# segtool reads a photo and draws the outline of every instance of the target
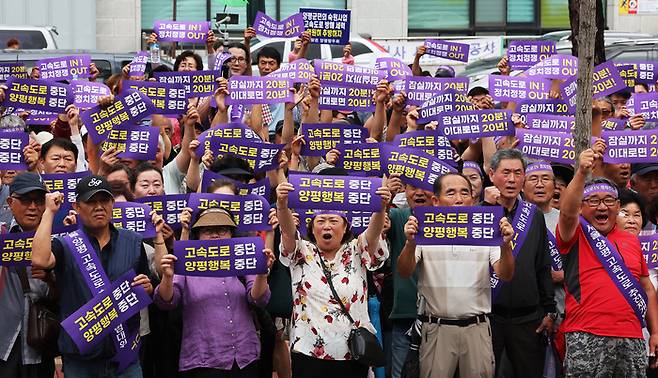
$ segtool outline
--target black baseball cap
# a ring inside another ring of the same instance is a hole
[[[90,198],[99,193],[106,193],[113,198],[113,195],[111,187],[109,183],[104,176],[93,175],[92,176],[88,176],[80,180],[77,185],[75,190],[77,202],[86,202],[90,200]]]
[[[632,164],[631,167],[631,171],[632,175],[637,175],[642,176],[649,173],[654,171],[658,171],[658,164],[644,163],[640,163],[636,164]]]
[[[22,172],[14,177],[9,189],[10,194],[14,194],[22,195],[34,191],[38,191],[49,192],[40,176],[38,174],[31,172]]]

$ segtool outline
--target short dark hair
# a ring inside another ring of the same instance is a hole
[[[476,87],[471,88],[467,94],[468,97],[483,95],[488,95],[489,93],[489,91],[485,88],[480,86],[476,86]]]
[[[78,155],[78,149],[75,144],[68,139],[64,138],[54,138],[42,145],[40,153],[40,158],[44,161],[47,154],[52,147],[55,146],[59,147],[67,151],[73,152],[75,160],[77,161]]]
[[[257,63],[259,61],[261,57],[270,58],[276,60],[277,64],[280,65],[282,60],[281,54],[275,48],[268,46],[264,46],[258,53],[256,59]]]
[[[15,38],[11,38],[7,41],[6,46],[6,47],[10,47],[14,45],[20,45],[20,42]]]
[[[631,189],[623,188],[618,191],[620,204],[622,207],[628,204],[635,203],[640,209],[642,217],[642,227],[644,228],[648,222],[648,217],[647,208],[645,202],[642,198],[639,193]]]
[[[616,96],[614,95],[619,96],[625,99],[626,100],[630,99],[630,98],[632,94],[629,90],[620,90],[622,91],[615,92],[609,95],[611,96],[609,97]]]
[[[133,176],[131,178],[131,190],[135,190],[137,179],[140,174],[144,172],[152,171],[156,171],[159,175],[164,184],[163,174],[161,169],[150,163],[146,162],[142,162],[135,168]]]
[[[641,83],[635,82],[636,87],[637,85],[642,86],[645,90],[649,91],[649,87],[647,83]]]
[[[469,190],[472,195],[473,190],[472,185],[468,178],[461,173],[457,172],[447,172],[442,175],[436,179],[433,185],[433,190],[434,194],[438,197],[440,195],[442,188],[442,182],[445,177],[452,176],[458,176],[462,178],[467,182],[469,189]]]
[[[517,149],[503,149],[498,151],[491,157],[490,168],[494,171],[496,171],[501,161],[509,159],[515,160],[519,160],[522,162],[524,172],[527,167],[527,159],[521,151]]]
[[[230,168],[239,168],[251,173],[253,177],[255,171],[250,167],[248,162],[244,159],[233,155],[226,155],[222,157],[217,159],[216,159],[210,167],[210,171],[217,173],[225,169]],[[229,173],[227,177],[234,179]],[[241,181],[240,179],[236,181]]]
[[[133,180],[134,172],[130,168],[125,165],[120,163],[116,163],[111,166],[105,171],[105,175],[106,177],[115,172],[120,171],[124,171],[127,175],[131,183]]]
[[[238,42],[235,42],[228,44],[224,49],[227,53],[230,48],[237,48],[243,50],[245,53],[245,57],[248,58],[250,54],[249,53],[249,49],[242,43]]]
[[[238,190],[237,187],[233,181],[226,179],[215,179],[208,187],[206,191],[206,192],[211,193],[212,193],[216,190],[223,187],[228,187],[236,194],[238,194]]]
[[[196,64],[196,69],[199,70],[203,70],[203,63],[202,59],[199,55],[194,52],[190,50],[186,50],[181,53],[176,59],[174,65],[174,71],[178,71],[180,65],[183,60],[189,57],[191,57],[195,60]]]

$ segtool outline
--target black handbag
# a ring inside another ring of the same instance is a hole
[[[33,348],[43,353],[51,355],[59,355],[57,342],[60,329],[60,324],[59,319],[55,311],[54,304],[46,298],[34,300],[28,296],[28,319],[26,339],[28,345]],[[24,296],[31,292],[27,276],[27,272],[25,268],[19,268],[18,272]]]
[[[385,366],[386,360],[383,350],[374,334],[364,327],[356,327],[353,319],[338,295],[333,284],[331,273],[324,262],[323,258],[319,256],[320,262],[334,299],[338,302],[341,308],[354,328],[350,332],[347,342],[348,349],[352,357],[352,359],[364,365],[378,367]]]

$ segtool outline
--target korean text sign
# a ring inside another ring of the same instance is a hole
[[[462,112],[444,113],[439,117],[439,122],[443,134],[448,138],[452,140],[457,139],[469,139],[494,136],[501,136],[514,135],[514,126],[511,120],[512,112],[509,110],[487,109],[489,110],[478,110]]]
[[[116,202],[112,211],[112,222],[115,227],[131,230],[140,234],[145,238],[151,238],[156,236],[156,232],[155,227],[152,222],[150,213],[151,209],[149,205],[141,203],[129,202]]]
[[[8,91],[2,104],[6,106],[16,107],[24,109],[39,110],[57,113],[64,113],[67,106],[73,103],[74,99],[73,94],[68,85],[44,80],[28,79],[20,79],[10,76],[6,83]]]
[[[541,130],[525,129],[516,129],[516,136],[520,141],[518,147],[524,154],[531,158],[553,162],[567,164],[572,164],[576,157],[573,138],[571,134]]]
[[[44,80],[49,79],[58,81],[63,80],[68,80],[91,77],[90,70],[91,59],[89,55],[80,55],[78,56],[66,56],[39,60],[36,64],[40,72],[40,79]]]
[[[289,207],[295,209],[341,210],[346,209],[377,212],[382,208],[381,198],[374,193],[382,184],[382,178],[339,176],[330,176],[307,174],[290,174],[289,181],[296,189],[289,193]]]
[[[603,129],[602,138],[607,147],[603,157],[603,161],[610,164],[631,163],[654,163],[658,162],[658,135],[655,130],[609,131]]]
[[[341,167],[351,174],[360,175],[372,175],[377,176],[381,174],[383,170],[382,165],[382,149],[383,143],[363,143],[359,144],[350,144],[337,147],[341,154],[337,166]]]
[[[216,208],[220,207],[230,212],[235,220],[238,232],[249,231],[271,230],[271,226],[268,223],[268,219],[270,208],[269,202],[264,197],[252,194],[242,195],[233,195],[202,193],[191,193],[188,202],[188,207],[194,209],[191,219],[196,219],[199,214],[204,210],[211,208]]]
[[[135,200],[136,202],[146,204],[154,211],[163,218],[166,224],[170,226],[174,230],[181,229],[180,216],[182,211],[187,205],[189,194],[176,194],[172,195],[150,196],[140,198]]]
[[[427,54],[451,60],[464,62],[468,62],[470,48],[469,44],[460,43],[434,39],[427,39],[424,44]]]
[[[223,277],[252,275],[267,273],[267,256],[263,253],[264,243],[261,237],[241,237],[236,238],[213,240],[198,240],[178,241],[174,242],[174,255],[178,258],[173,267],[175,274],[190,276]]]
[[[82,80],[74,80],[70,83],[74,96],[74,103],[80,108],[90,108],[97,105],[99,98],[110,95],[112,94],[110,88],[104,84],[99,82],[93,82]]]
[[[180,42],[201,43],[205,43],[209,29],[209,24],[207,21],[195,22],[167,21],[155,21],[154,26],[154,31],[158,36],[158,40],[161,42]]]
[[[0,235],[0,266],[29,266],[31,263],[32,245],[35,232],[31,231],[29,232],[11,233]]]
[[[229,105],[244,104],[265,104],[290,102],[294,101],[294,95],[291,90],[293,86],[290,79],[264,77],[234,76],[228,81],[228,89],[229,95],[225,102]]]
[[[11,132],[4,132],[0,133],[0,169],[21,170],[27,169],[27,165],[25,163],[23,153],[23,148],[28,145],[29,137],[27,133],[19,131],[15,131]]]
[[[414,208],[414,215],[418,220],[418,232],[415,238],[418,245],[464,245],[497,246],[502,245],[502,237],[500,231],[499,223],[504,214],[501,206],[452,206],[448,207],[438,206],[422,206]]]
[[[399,174],[401,179],[404,183],[408,184],[431,191],[433,187],[434,181],[444,173],[457,171],[452,167],[443,163],[436,158],[418,149],[384,145],[382,148],[382,160],[387,174]]]
[[[262,35],[271,38],[283,37],[286,38],[291,38],[299,36],[304,30],[304,19],[302,14],[298,13],[292,15],[281,21],[277,21],[262,12],[258,11],[253,26],[256,31],[257,35]]]
[[[341,145],[364,143],[368,134],[368,130],[359,125],[349,125],[333,123],[320,123],[318,124],[305,124],[301,131],[304,137],[305,143],[302,147],[301,152],[301,156],[325,156],[327,152]]]
[[[153,74],[159,83],[176,84],[181,84],[184,86],[189,97],[197,97],[212,96],[218,87],[217,79],[221,77],[221,71],[208,71],[172,72],[156,72]]]
[[[555,41],[511,41],[508,46],[507,56],[508,56],[510,67],[513,69],[526,69],[531,67],[556,53]]]
[[[311,43],[330,44],[344,45],[349,43],[351,10],[323,9],[300,8],[299,10],[303,17],[305,30],[309,32],[311,36]]]
[[[12,62],[8,63],[0,63],[0,82],[6,82],[10,77],[14,77],[18,78],[25,79],[29,77],[24,63],[20,62]]]
[[[132,89],[140,92],[146,95],[151,101],[157,110],[158,114],[177,115],[186,113],[188,109],[188,95],[185,86],[181,84],[172,84],[143,81],[137,81],[123,80],[123,86],[124,90]]]
[[[421,106],[436,95],[449,90],[453,90],[464,95],[467,94],[469,82],[468,77],[452,78],[414,77],[410,76],[405,79],[404,89],[407,95],[407,104]]]

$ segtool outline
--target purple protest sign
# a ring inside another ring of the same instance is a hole
[[[628,63],[623,63],[615,62],[615,66],[619,72],[620,75],[624,80],[626,87],[630,89],[634,89],[638,75],[637,69],[636,68],[636,64]]]
[[[277,70],[269,74],[268,77],[276,78],[289,79],[294,83],[308,83],[314,73],[314,67],[305,59],[301,58],[282,66]]]
[[[547,40],[533,40],[531,41],[511,41],[508,46],[507,54],[510,67],[514,70],[521,70],[533,67],[534,65],[555,54],[556,50],[555,42]]]
[[[110,105],[105,107],[97,106],[81,113],[80,116],[82,122],[86,127],[90,137],[94,143],[99,143],[105,140],[109,131],[114,127],[126,124],[133,124],[146,117],[156,112],[156,109],[148,97],[140,92],[132,90],[128,90],[123,95],[116,97],[114,102]]]
[[[339,83],[346,87],[355,88],[374,88],[384,77],[384,73],[375,68],[366,67],[329,61],[315,60],[314,65],[315,73],[318,77],[321,83]]]
[[[269,180],[270,179],[266,177],[254,183],[246,184],[240,181],[235,180],[209,170],[204,170],[201,185],[201,192],[208,192],[208,188],[217,180],[230,182],[234,184],[237,190],[237,195],[245,195],[250,194],[259,195],[265,198],[269,198],[271,190]]]
[[[601,124],[602,130],[616,131],[620,131],[624,129],[626,125],[627,121],[626,119],[611,118],[607,118],[607,119],[602,120]]]
[[[231,122],[233,123],[224,124],[216,126],[201,133],[197,139],[201,142],[195,152],[200,156],[203,156],[205,150],[212,149],[219,142],[234,139],[237,141],[241,140],[262,143],[261,137],[257,134],[248,126],[240,122]]]
[[[30,232],[10,233],[0,235],[0,266],[10,267],[11,266],[25,267],[31,264],[32,245],[35,232],[31,230]]]
[[[115,227],[131,230],[140,234],[146,239],[156,237],[156,232],[155,227],[151,220],[151,207],[147,204],[132,202],[115,202],[112,212],[112,222]]]
[[[60,81],[63,80],[69,80],[83,78],[88,78],[91,76],[90,71],[91,57],[88,55],[74,55],[72,56],[65,56],[53,58],[42,59],[36,62],[36,66],[39,67],[40,79],[46,80],[48,79]]]
[[[438,120],[439,115],[445,112],[456,112],[477,110],[464,94],[458,92],[453,89],[449,89],[441,93],[439,93],[424,102],[418,110],[419,117],[417,121],[420,124],[428,123],[434,120]]]
[[[642,114],[645,121],[650,122],[654,122],[658,121],[658,92],[651,92],[649,93],[637,93],[633,94],[632,99],[633,99],[632,104],[626,103],[628,108],[632,108],[632,112],[635,114]]]
[[[192,71],[182,72],[154,72],[153,74],[159,83],[176,84],[181,84],[185,87],[189,97],[204,97],[213,95],[218,86],[216,79],[221,77],[221,71]]]
[[[415,237],[416,245],[464,245],[487,246],[500,246],[503,240],[500,230],[499,223],[504,215],[503,207],[499,206],[420,206],[413,210],[414,215],[418,220],[418,232]]]
[[[0,82],[6,82],[10,77],[14,77],[18,78],[25,79],[29,77],[24,63],[20,62],[12,62],[8,63],[0,63]]]
[[[556,54],[541,61],[525,71],[525,76],[530,77],[541,77],[549,79],[566,79],[577,74],[578,58],[570,55],[566,55]]]
[[[61,192],[64,196],[64,202],[60,211],[61,213],[63,208],[67,208],[65,212],[67,212],[71,204],[76,202],[76,198],[75,189],[79,180],[90,175],[90,172],[86,172],[66,173],[42,174],[41,178],[50,192]]]
[[[343,86],[339,84],[326,83],[322,83],[319,100],[319,108],[322,110],[347,110],[354,111],[371,112],[375,110],[375,104],[373,98],[375,88],[368,89],[366,88],[355,88]]]
[[[573,116],[554,115],[535,113],[531,113],[526,115],[526,125],[531,129],[540,129],[561,132],[571,132],[575,125],[575,117]]]
[[[464,62],[468,62],[470,48],[470,44],[458,43],[435,39],[427,39],[424,43],[426,50],[426,54],[452,60]]]
[[[602,160],[606,163],[614,164],[627,163],[654,163],[658,162],[658,135],[655,130],[639,130],[617,131],[612,131],[602,130],[602,138],[607,147]]]
[[[159,128],[140,125],[123,124],[113,128],[107,133],[107,138],[100,148],[99,155],[112,148],[119,152],[118,157],[123,158],[128,158],[142,161],[155,160],[158,147]]]
[[[304,22],[304,28],[311,36],[311,43],[343,45],[349,43],[351,10],[327,9],[300,8],[299,11],[302,15]]]
[[[237,232],[271,230],[271,226],[268,223],[268,219],[270,208],[269,202],[264,197],[252,194],[242,195],[232,195],[201,193],[191,193],[188,202],[188,207],[193,209],[192,219],[196,220],[199,214],[205,209],[221,207],[228,211],[232,214],[237,225]]]
[[[516,136],[519,140],[518,148],[528,157],[539,160],[546,160],[551,162],[567,164],[569,165],[574,163],[576,157],[572,135],[567,133],[554,132],[542,130],[522,129],[516,129]]]
[[[643,254],[646,262],[649,269],[653,269],[658,267],[658,233],[653,235],[647,236],[642,235],[638,236]]]
[[[301,131],[305,142],[302,146],[301,151],[301,156],[325,156],[327,152],[339,146],[351,144],[364,143],[368,134],[368,130],[357,124],[349,124],[327,123],[310,124],[306,123]]]
[[[539,78],[517,77],[513,77],[497,75],[489,75],[489,91],[493,99],[500,101],[512,101],[514,102],[522,100],[548,100],[551,83],[549,80]]]
[[[626,85],[618,70],[612,61],[610,61],[598,65],[594,68],[592,85],[593,89],[593,98],[603,97],[625,89]],[[576,102],[576,98],[577,76],[573,76],[561,84],[561,94],[570,108],[575,110]]]
[[[221,72],[222,68],[225,63],[225,62],[229,61],[233,59],[233,55],[231,53],[227,52],[221,52],[216,55],[215,60],[213,66],[213,70]]]
[[[262,12],[258,11],[254,20],[253,27],[256,31],[256,34],[259,35],[271,38],[292,38],[301,35],[301,33],[305,31],[304,26],[304,16],[300,13],[294,14],[281,21],[277,21]]]
[[[443,163],[434,157],[422,151],[412,148],[406,148],[389,145],[382,146],[382,162],[385,167],[385,171],[388,175],[393,174],[400,174],[401,179],[404,183],[431,191],[435,180],[443,174],[449,172],[457,172],[454,168]]]
[[[151,297],[146,292],[142,285],[131,286],[136,273],[131,269],[120,277],[106,290],[96,295],[83,306],[61,322],[61,326],[71,338],[78,348],[81,354],[87,354],[93,347],[97,345],[117,327],[146,307],[152,302]]]
[[[2,103],[3,106],[7,106],[26,109],[47,111],[59,114],[65,112],[66,106],[73,103],[73,94],[68,85],[58,83],[51,81],[31,79],[21,79],[10,76],[6,83],[8,89],[6,93],[5,99]]]
[[[377,177],[326,176],[322,175],[296,173],[289,175],[289,182],[296,189],[289,193],[288,206],[292,209],[344,210],[346,209],[375,212],[380,211],[382,207],[381,197],[375,193],[378,188],[382,186],[382,179]]]
[[[294,87],[292,81],[288,79],[274,78],[269,77],[233,76],[228,83],[228,96],[225,101],[227,105],[266,104],[294,102],[294,93],[290,90]]]
[[[98,99],[104,96],[108,96],[112,94],[110,88],[100,82],[92,82],[84,80],[72,80],[69,87],[72,89],[74,96],[74,104],[80,108],[88,108],[95,107],[98,103]]]
[[[146,95],[151,101],[156,109],[158,114],[169,115],[175,115],[186,114],[188,107],[188,95],[184,86],[180,84],[172,84],[144,81],[139,81],[123,80],[123,93],[130,89],[136,90]]]
[[[644,83],[652,85],[655,84],[658,79],[658,63],[649,61],[650,62],[615,62],[615,65],[618,69],[622,77],[627,78],[632,78],[635,83]],[[622,74],[622,69],[627,70],[626,75]],[[632,73],[627,71],[632,70]]]
[[[283,150],[284,144],[273,144],[244,140],[240,140],[212,138],[203,150],[211,150],[216,158],[220,158],[226,155],[231,155],[239,157],[246,160],[255,173],[258,173],[276,169],[278,166],[278,162],[277,158],[280,152]]]
[[[546,100],[525,100],[517,103],[516,112],[523,114],[535,113],[565,115],[573,114],[566,103],[560,99],[550,99]]]
[[[187,205],[189,194],[177,194],[173,195],[149,196],[136,199],[135,202],[148,205],[153,210],[164,219],[165,223],[175,230],[181,229],[180,216],[182,211]]]
[[[28,116],[25,122],[28,125],[49,125],[58,118],[58,114],[50,112],[38,110],[32,110]]]
[[[154,33],[157,34],[159,42],[184,42],[205,44],[209,29],[209,25],[208,21],[192,22],[173,21],[165,20],[154,21]]]
[[[27,133],[18,131],[12,132],[4,132],[0,133],[0,169],[17,170],[22,170],[27,169],[23,154],[23,148],[28,145],[29,137]]]
[[[413,75],[411,70],[405,63],[400,60],[396,58],[390,57],[381,57],[376,59],[375,68],[386,73],[385,79],[391,82],[398,80],[404,80],[407,76],[411,76]]]
[[[175,241],[174,246],[174,254],[177,258],[174,267],[174,274],[188,276],[217,277],[244,276],[268,273],[267,258],[263,251],[264,247],[263,239],[258,237],[242,237],[238,238],[211,240],[197,240]]]
[[[366,230],[369,224],[373,212],[352,211],[348,210],[347,211],[340,211],[347,219],[350,224],[350,230],[354,236],[357,236]],[[313,218],[318,210],[312,209],[306,209],[298,211],[298,213],[300,218],[299,231],[301,235],[307,235],[310,222]]]
[[[463,112],[444,113],[439,118],[439,124],[442,132],[449,140],[470,139],[475,139],[483,137],[502,136],[514,135],[514,125],[511,119],[512,115],[512,110],[487,109],[489,110],[478,110]]]
[[[129,77],[138,76],[144,76],[146,70],[146,66],[148,62],[149,55],[149,51],[141,51],[137,52],[130,64]]]
[[[381,149],[384,143],[364,143],[339,146],[337,148],[341,153],[338,161],[337,166],[342,168],[351,174],[358,175],[379,176],[382,172],[382,154]]]
[[[454,160],[456,152],[454,150],[449,139],[444,136],[439,130],[418,130],[396,135],[393,143],[400,147],[406,147],[418,149],[440,160],[452,165],[456,164]]]
[[[438,94],[448,90],[454,90],[462,94],[466,94],[468,90],[469,80],[467,77],[453,78],[442,78],[424,77],[410,76],[405,79],[404,90],[407,95],[407,103],[410,105],[420,106]]]

